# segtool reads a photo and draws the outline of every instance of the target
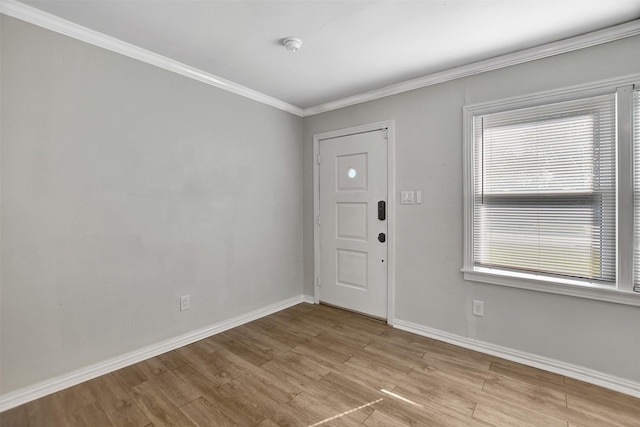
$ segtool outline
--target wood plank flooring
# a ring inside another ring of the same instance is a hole
[[[640,399],[635,398],[540,370],[394,329],[380,322],[327,306],[302,304],[264,318],[34,401],[0,414],[0,426],[96,426],[201,426],[458,426],[640,426]]]

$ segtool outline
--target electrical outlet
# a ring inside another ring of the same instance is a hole
[[[473,300],[472,310],[472,314],[476,316],[483,317],[484,315],[484,305],[483,301],[475,300]]]
[[[180,310],[182,311],[190,309],[190,295],[185,295],[180,297]]]

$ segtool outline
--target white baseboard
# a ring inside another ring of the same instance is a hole
[[[399,329],[452,344],[461,347],[473,350],[555,373],[640,398],[640,383],[617,377],[583,367],[533,354],[520,351],[460,336],[406,321],[395,319],[393,326]]]
[[[313,298],[307,295],[299,295],[258,309],[253,311],[161,342],[76,370],[33,385],[22,388],[0,396],[0,412],[4,411],[47,395],[67,388],[150,358],[200,340],[263,317],[303,302],[313,303]]]

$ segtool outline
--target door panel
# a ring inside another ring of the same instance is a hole
[[[337,239],[352,239],[356,240],[367,241],[368,209],[368,203],[343,203],[336,203]]]
[[[319,143],[320,157],[320,274],[321,278],[320,301],[383,318],[387,318],[387,242],[379,242],[378,235],[387,232],[387,221],[379,219],[378,202],[387,200],[387,146],[386,131],[380,130],[324,140]]]

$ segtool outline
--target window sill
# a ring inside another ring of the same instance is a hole
[[[492,284],[530,290],[557,294],[635,306],[640,306],[640,293],[621,290],[599,285],[589,285],[573,283],[570,281],[563,282],[540,278],[532,277],[518,277],[505,272],[488,269],[462,269],[465,280]]]

